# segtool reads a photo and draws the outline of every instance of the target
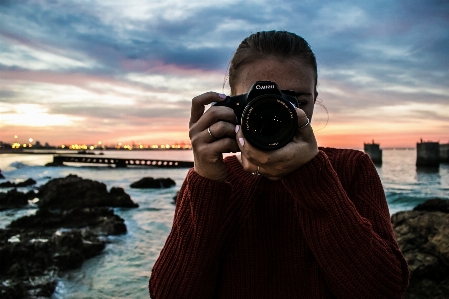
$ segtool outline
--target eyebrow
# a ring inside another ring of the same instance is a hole
[[[291,94],[292,92],[294,95],[295,96],[310,95],[312,95],[312,93],[306,92],[297,92],[293,90],[281,90],[281,92],[288,91],[286,92]]]

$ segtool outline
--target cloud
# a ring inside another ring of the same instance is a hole
[[[191,97],[207,91],[229,92],[227,88],[222,89],[228,63],[235,49],[242,39],[255,31],[276,29],[293,31],[306,38],[315,52],[318,61],[320,97],[329,111],[331,125],[322,131],[335,132],[332,123],[343,130],[357,122],[360,128],[376,128],[377,123],[386,123],[402,134],[407,135],[400,123],[413,123],[413,119],[431,118],[435,120],[427,125],[444,135],[442,121],[447,115],[441,111],[449,110],[449,72],[449,58],[447,51],[449,44],[449,5],[446,1],[402,0],[385,1],[381,0],[358,2],[343,0],[321,3],[312,0],[271,2],[266,0],[226,0],[219,3],[196,0],[141,1],[131,0],[124,2],[111,1],[38,0],[34,1],[0,1],[0,125],[3,133],[11,126],[31,130],[39,123],[44,124],[46,119],[54,132],[65,132],[70,124],[92,138],[98,134],[106,134],[112,141],[114,132],[119,136],[147,136],[141,128],[151,128],[152,136],[163,136],[162,131],[176,130],[165,136],[182,136],[186,139]],[[11,125],[15,116],[24,119],[33,114],[36,122],[27,127],[21,120]],[[28,112],[15,109],[14,104],[29,108]],[[51,138],[58,139],[57,133],[52,133]],[[0,140],[7,138],[0,132]]]

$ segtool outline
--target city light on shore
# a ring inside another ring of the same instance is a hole
[[[30,143],[24,143],[22,144],[18,142],[10,143],[11,144],[0,141],[0,142],[4,146],[0,147],[3,149],[7,148],[16,149],[28,149],[32,148],[37,149],[62,149],[82,151],[91,150],[91,151],[96,150],[188,150],[192,149],[191,145],[190,143],[170,144],[141,144],[143,143],[135,144],[124,144],[120,143],[112,145],[86,144],[78,144],[78,143],[67,145],[64,144],[56,146],[53,146],[46,143],[43,147],[38,140],[34,145]]]

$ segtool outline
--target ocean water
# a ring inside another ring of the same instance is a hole
[[[1,154],[0,159],[0,168],[8,181],[19,182],[31,177],[37,181],[37,186],[41,185],[53,178],[64,177],[70,174],[75,174],[81,177],[101,181],[110,188],[114,186],[122,187],[140,207],[136,209],[115,209],[116,213],[125,219],[128,231],[125,235],[110,237],[104,253],[87,261],[79,269],[64,273],[59,280],[53,299],[96,298],[100,299],[125,298],[148,298],[147,286],[152,267],[170,231],[174,213],[173,198],[180,187],[189,169],[128,168],[124,169],[92,166],[44,167],[46,163],[52,161],[52,155]],[[439,168],[419,169],[415,168],[416,150],[383,150],[383,166],[376,166],[384,187],[391,215],[399,210],[407,210],[428,199],[434,197],[449,199],[449,164],[441,164]],[[104,151],[105,157],[128,157],[193,161],[192,151],[161,151]],[[128,185],[146,176],[157,178],[169,177],[176,181],[176,186],[168,189],[156,190],[132,189]],[[36,206],[32,204],[28,208],[0,212],[0,227],[4,228],[11,220],[36,212]],[[31,188],[20,188],[23,192]]]

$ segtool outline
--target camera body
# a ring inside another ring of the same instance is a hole
[[[215,106],[225,106],[233,109],[240,123],[243,134],[248,142],[254,146],[262,150],[273,150],[281,148],[290,142],[296,133],[298,125],[298,121],[295,108],[298,107],[298,101],[293,91],[281,91],[276,83],[271,81],[257,81],[251,87],[248,93],[236,96],[227,96],[224,101],[212,104]]]

